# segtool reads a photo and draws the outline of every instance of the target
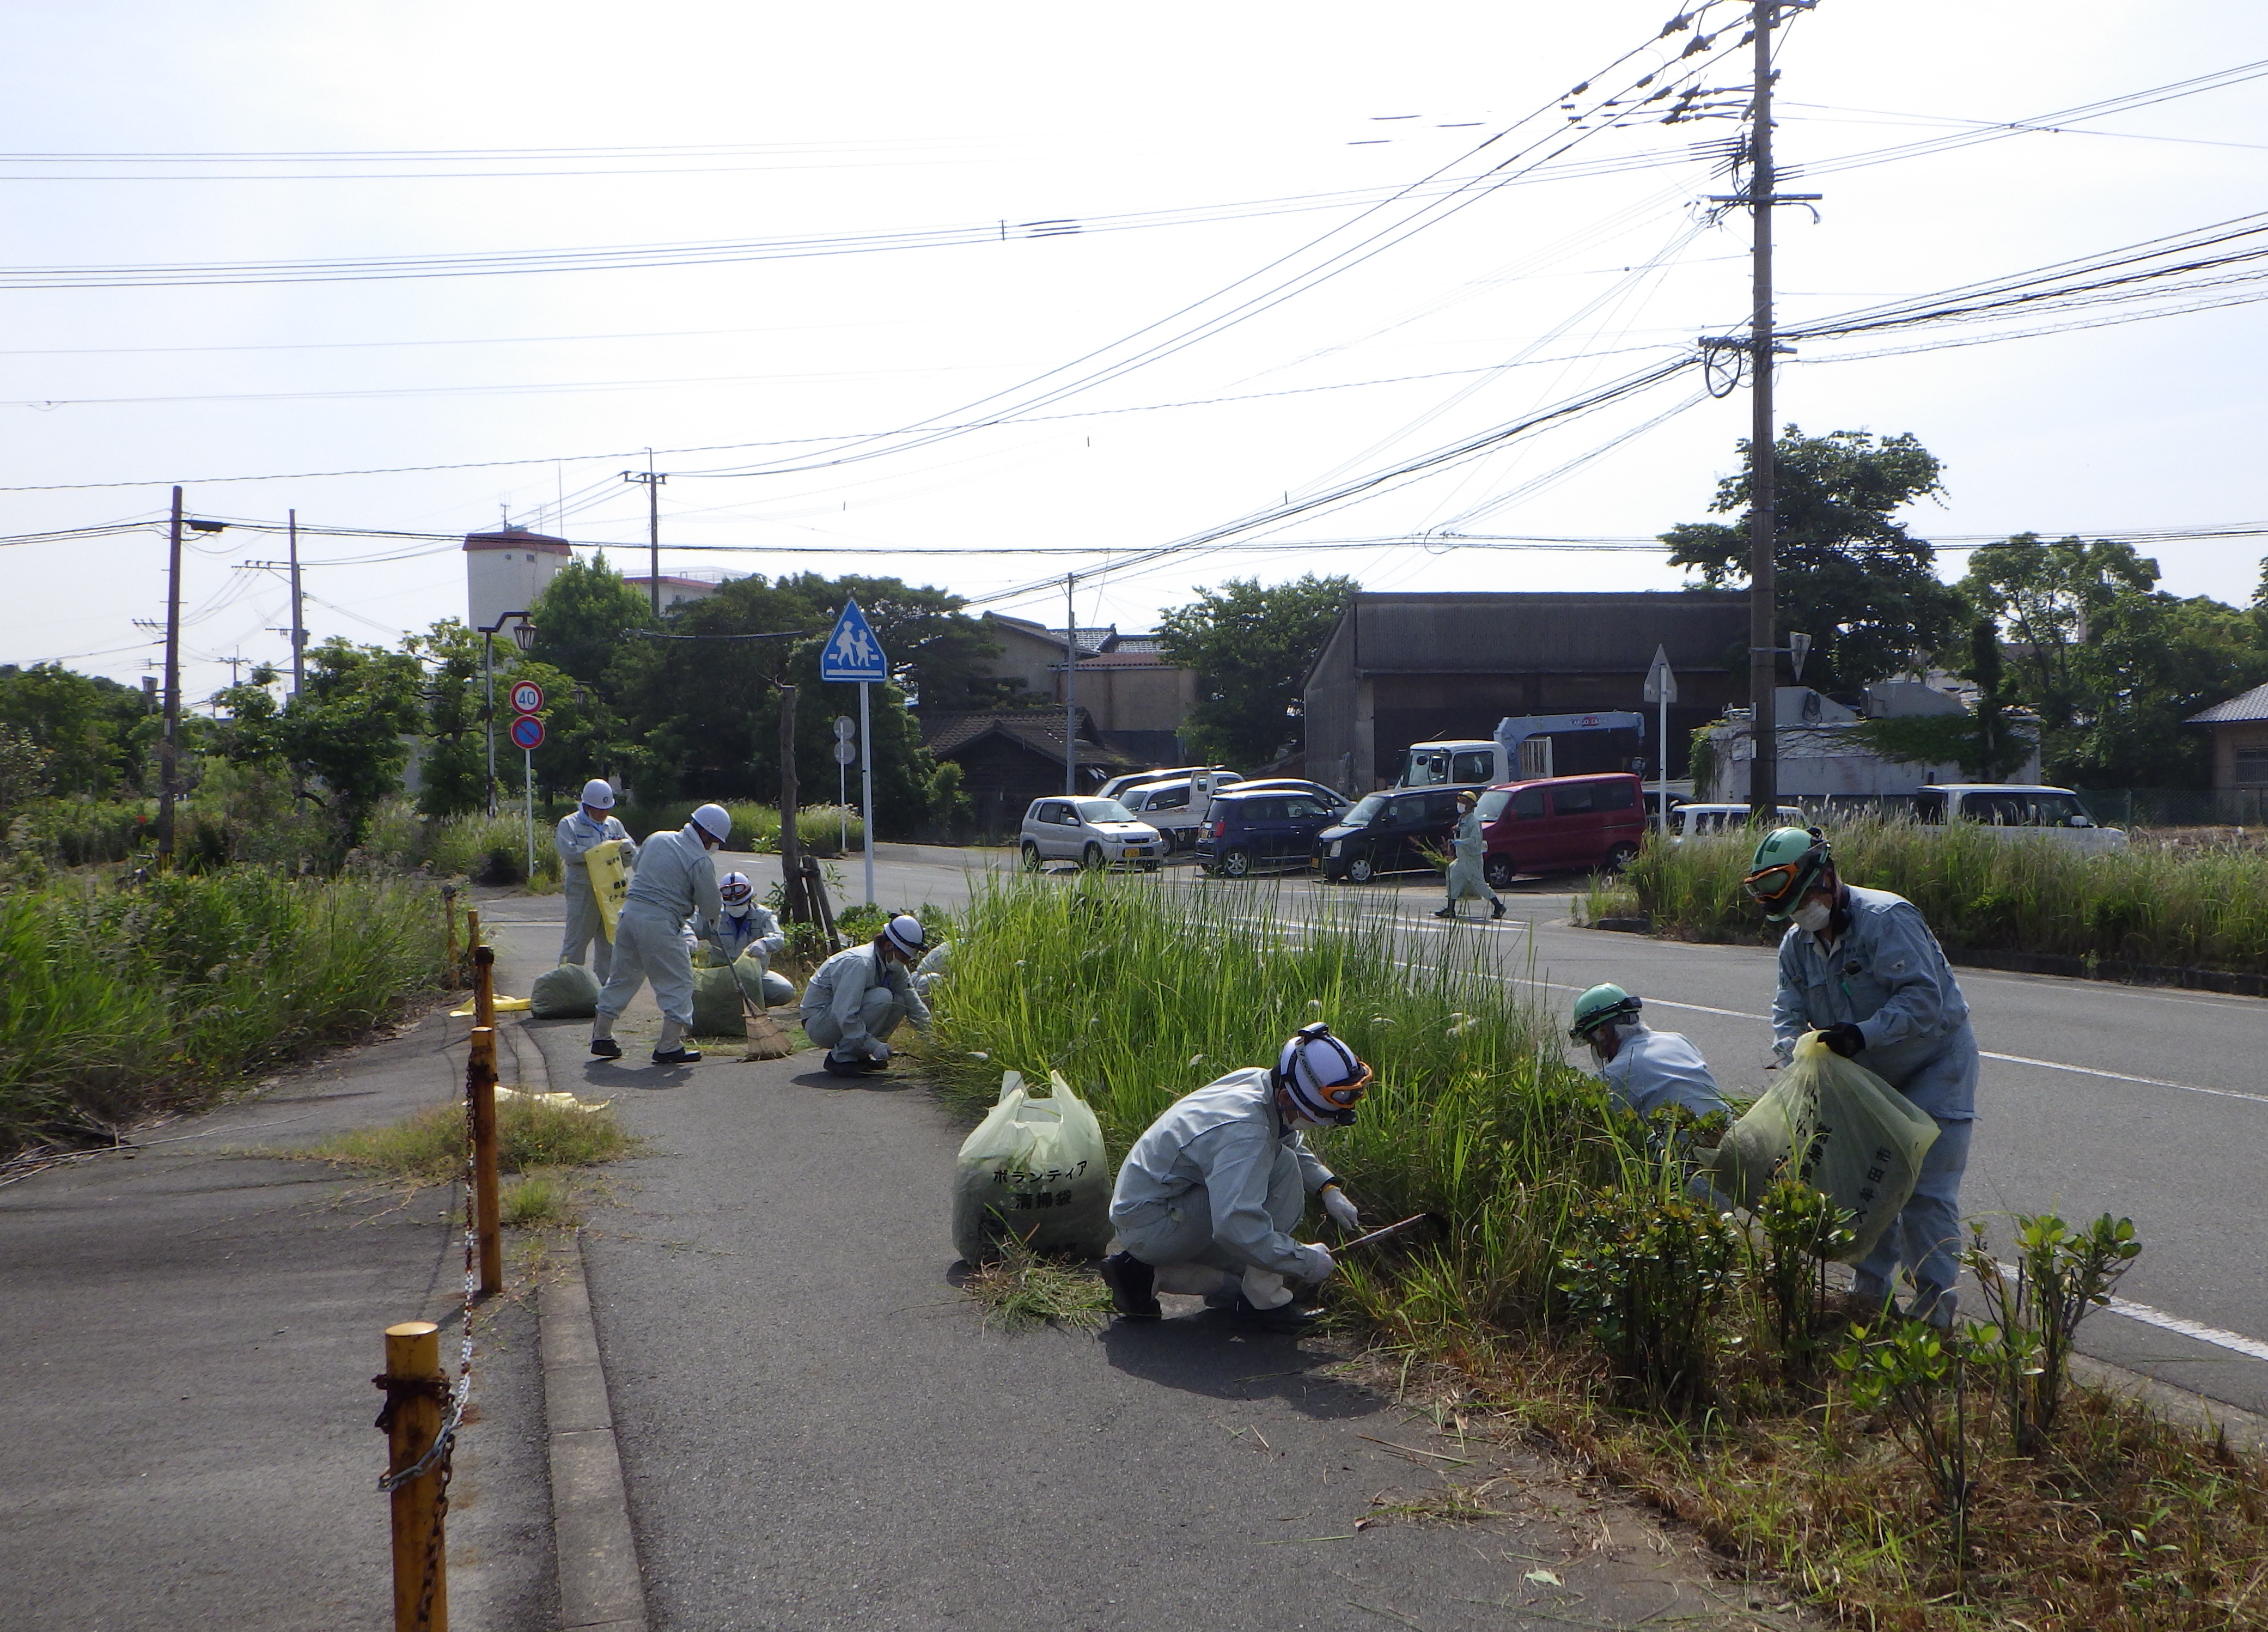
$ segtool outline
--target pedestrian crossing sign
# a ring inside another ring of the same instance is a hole
[[[832,631],[821,656],[821,678],[828,682],[873,682],[888,680],[889,675],[884,654],[865,617],[854,601],[848,601]]]

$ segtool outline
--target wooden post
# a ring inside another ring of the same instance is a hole
[[[441,892],[444,904],[447,940],[447,960],[446,967],[448,979],[453,986],[460,977],[460,965],[458,951],[455,900],[456,891],[453,884],[443,884]]]
[[[796,922],[815,921],[806,893],[797,821],[799,794],[795,758],[795,735],[798,687],[781,685],[780,750],[780,850],[783,888],[783,918]]]
[[[395,1632],[447,1632],[443,1479],[438,1467],[394,1490],[390,1497]],[[431,1322],[412,1321],[390,1326],[385,1330],[386,1379],[388,1388],[389,1472],[398,1473],[416,1464],[433,1444],[443,1418],[446,1379],[439,1366],[438,1327]],[[417,1385],[416,1392],[396,1392],[392,1385]]]
[[[500,1236],[500,1199],[496,1097],[497,1076],[496,1035],[491,1016],[489,1025],[476,1025],[471,1033],[466,1088],[472,1109],[475,1200],[481,1293],[493,1296],[504,1289]]]
[[[468,959],[473,956],[474,949],[481,946],[480,917],[477,909],[468,906],[466,913],[467,929],[467,956]]]
[[[495,1022],[493,977],[494,951],[492,948],[476,945],[473,953],[475,965],[474,993],[475,1015],[473,1018],[475,1028],[487,1028],[493,1031]]]
[[[813,920],[821,929],[829,953],[841,949],[841,940],[836,931],[822,875],[816,860],[808,856],[802,858],[801,870]]]

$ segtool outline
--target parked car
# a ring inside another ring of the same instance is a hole
[[[1457,819],[1455,794],[1447,791],[1388,792],[1367,794],[1315,836],[1313,853],[1325,880],[1364,882],[1381,874],[1432,869],[1434,864],[1428,854],[1448,849]]]
[[[1212,769],[1216,783],[1241,781],[1241,774],[1233,772],[1202,766],[1159,768],[1121,775],[1104,783],[1094,796],[1123,799],[1128,790],[1160,782],[1180,781],[1185,784],[1197,774]]]
[[[1750,809],[1747,804],[1692,802],[1673,807],[1668,815],[1668,830],[1670,844],[1679,844],[1686,838],[1745,827],[1749,823]],[[1812,821],[1800,808],[1782,805],[1777,808],[1778,824],[1808,828]]]
[[[1477,804],[1486,845],[1484,874],[1491,886],[1502,889],[1517,875],[1619,867],[1637,854],[1646,830],[1640,779],[1631,773],[1614,773],[1528,780],[1491,788],[1481,794]]]
[[[1319,800],[1333,811],[1346,809],[1352,801],[1335,790],[1318,783],[1301,779],[1285,778],[1247,780],[1236,784],[1234,791],[1241,793],[1262,791],[1301,793]]]
[[[1171,850],[1193,847],[1208,819],[1209,806],[1215,791],[1245,785],[1234,772],[1201,772],[1187,777],[1133,786],[1116,796],[1135,817],[1160,829]]]
[[[2011,840],[2037,840],[2091,853],[2125,849],[2129,839],[2123,829],[2097,827],[2083,810],[2074,790],[2043,786],[2000,784],[1950,784],[1922,787],[1914,794],[1914,818],[1923,824],[1941,825],[1952,821],[1974,823]]]
[[[1059,797],[1035,800],[1027,809],[1021,826],[1020,846],[1022,863],[1027,871],[1037,871],[1049,860],[1069,860],[1095,869],[1115,863],[1137,865],[1145,870],[1154,870],[1167,850],[1159,830],[1138,820],[1116,800],[1089,796],[1075,798]]]
[[[1197,841],[1196,853],[1205,871],[1239,879],[1260,869],[1292,865],[1306,867],[1314,850],[1315,837],[1336,820],[1340,804],[1327,804],[1314,794],[1289,789],[1241,787],[1212,799],[1209,820]]]

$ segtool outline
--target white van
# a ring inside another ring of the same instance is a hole
[[[1918,823],[1940,826],[1960,821],[1983,826],[1998,837],[2051,843],[2093,854],[2127,848],[2128,837],[2123,830],[2096,826],[2082,809],[2074,790],[2043,786],[2004,784],[1948,784],[1922,787],[1913,795],[1913,815]]]
[[[1201,772],[1173,779],[1155,781],[1128,787],[1116,796],[1133,817],[1160,830],[1173,850],[1193,847],[1207,822],[1211,795],[1243,783],[1240,774],[1225,771]]]
[[[1668,831],[1672,845],[1681,843],[1687,838],[1745,828],[1750,821],[1750,809],[1747,804],[1690,802],[1673,807],[1668,815]],[[1777,808],[1778,825],[1802,827],[1811,826],[1810,820],[1799,807],[1781,806]]]

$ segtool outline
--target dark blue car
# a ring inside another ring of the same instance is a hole
[[[1279,789],[1227,793],[1213,798],[1195,850],[1205,871],[1239,879],[1265,868],[1308,865],[1315,836],[1332,823],[1344,806],[1324,791],[1303,792]]]

